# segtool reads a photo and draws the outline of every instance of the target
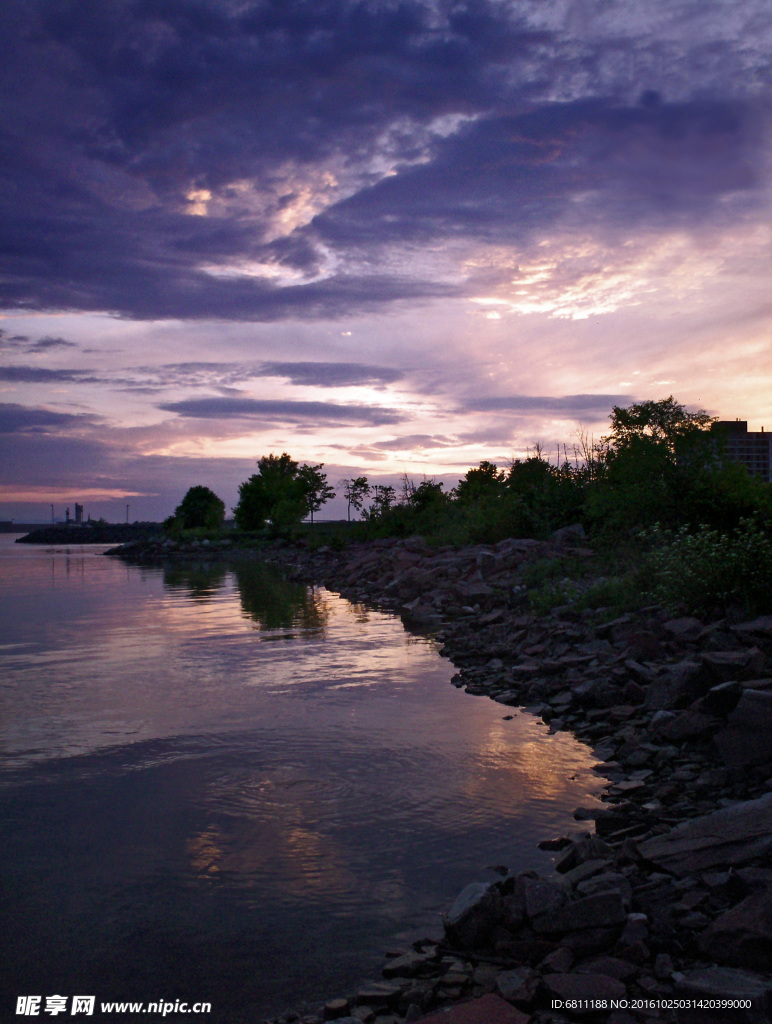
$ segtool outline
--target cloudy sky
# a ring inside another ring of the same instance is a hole
[[[171,512],[190,484],[207,483],[231,505],[259,455],[286,450],[300,461],[324,462],[332,482],[354,473],[391,481],[403,473],[452,480],[485,457],[501,464],[540,443],[549,454],[581,432],[602,435],[612,405],[673,395],[688,407],[772,428],[770,156],[772,21],[768,0],[211,0],[5,0],[0,9],[4,54],[0,69],[0,459],[0,518],[44,518],[80,500],[95,517],[161,518]]]

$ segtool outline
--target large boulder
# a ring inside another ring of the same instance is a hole
[[[604,928],[622,924],[627,916],[619,892],[609,891],[589,896],[567,904],[551,913],[546,913],[534,919],[533,927],[537,934],[557,935],[569,932],[595,928]]]
[[[470,883],[458,895],[448,911],[443,917],[443,923],[448,939],[453,943],[464,948],[476,948],[485,944],[492,930],[498,922],[502,912],[501,896],[494,884]]]
[[[450,1006],[419,1019],[421,1024],[528,1024],[530,1016],[525,1014],[498,996],[491,993],[467,1002]]]
[[[699,944],[702,951],[713,960],[730,965],[768,972],[772,972],[772,891],[753,894],[715,919],[701,935]]]
[[[668,872],[681,876],[691,875],[705,870],[741,865],[772,853],[772,792],[760,798],[724,808],[711,814],[682,823],[664,834],[644,841],[639,845],[640,854],[647,860]]]
[[[746,689],[728,718],[727,725],[716,734],[714,741],[724,763],[730,766],[741,766],[762,764],[772,761],[772,745],[769,740],[772,735],[772,691]]]
[[[707,689],[705,671],[701,665],[696,662],[687,659],[671,665],[650,684],[645,701],[646,709],[653,710],[683,708],[689,705]]]

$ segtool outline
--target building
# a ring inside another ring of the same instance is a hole
[[[711,429],[721,436],[722,443],[726,457],[745,466],[750,474],[761,478],[766,482],[770,482],[772,463],[772,433],[765,433],[763,428],[759,431],[748,431],[747,421],[736,420],[732,421],[716,421]]]

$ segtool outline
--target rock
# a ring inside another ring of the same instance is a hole
[[[701,951],[717,962],[768,972],[772,971],[772,890],[761,893],[755,893],[722,914],[710,924],[700,937],[699,944]]]
[[[323,1017],[325,1021],[337,1020],[345,1017],[349,1015],[350,1005],[347,999],[340,998],[328,1001],[324,1006],[323,1011]]]
[[[525,911],[528,917],[533,919],[543,915],[549,915],[556,911],[565,903],[567,898],[565,890],[558,885],[545,879],[525,877],[523,881],[523,889],[525,904]]]
[[[642,913],[629,913],[620,939],[620,943],[625,946],[633,946],[648,939],[649,932],[647,915]]]
[[[714,741],[723,762],[730,766],[740,766],[761,764],[772,760],[772,747],[769,740],[772,735],[772,691],[745,689],[736,706],[729,716],[727,724],[714,736]]]
[[[658,731],[659,737],[667,741],[678,743],[691,739],[695,739],[715,730],[719,723],[714,716],[707,715],[697,710],[689,708],[677,714],[675,718],[663,724]]]
[[[667,621],[663,625],[663,629],[674,638],[687,642],[692,642],[697,640],[704,629],[704,625],[699,619],[692,617],[681,617]]]
[[[668,667],[666,671],[651,683],[645,699],[645,707],[650,710],[669,710],[685,707],[701,695],[705,671],[701,665],[692,660],[684,660]]]
[[[484,944],[498,920],[501,911],[500,896],[495,886],[482,883],[470,883],[459,894],[449,910],[443,917],[443,923],[449,940],[466,948],[473,948]]]
[[[574,954],[568,947],[560,946],[545,957],[538,965],[539,969],[544,973],[567,973],[573,965],[574,961]]]
[[[627,916],[618,892],[605,892],[577,900],[564,906],[552,913],[543,915],[533,920],[533,927],[537,934],[559,934],[593,928],[613,926],[623,924]]]
[[[550,536],[550,540],[557,544],[564,545],[575,544],[577,541],[586,539],[586,534],[582,525],[578,523],[566,526],[554,531]]]
[[[611,927],[594,927],[566,933],[559,940],[572,952],[576,959],[582,959],[609,951],[616,943],[619,933],[619,926]]]
[[[638,967],[626,960],[612,956],[600,956],[583,961],[574,968],[577,973],[599,974],[614,978],[620,981],[626,981],[638,973]]]
[[[540,979],[539,973],[527,966],[522,966],[517,968],[501,972],[496,979],[496,991],[509,1002],[524,1008],[530,1007],[535,999]]]
[[[702,663],[715,683],[745,678],[751,675],[757,674],[764,669],[765,659],[763,653],[757,647],[749,650],[705,652],[701,657]]]
[[[620,1000],[625,998],[627,994],[626,986],[617,979],[606,975],[593,973],[569,973],[567,974],[554,974],[545,976],[544,983],[552,995],[563,1000],[575,1000],[587,1003],[586,1007],[574,1006],[571,1013],[592,1013],[597,1012],[594,1004],[600,1000]]]
[[[668,953],[658,953],[655,959],[654,970],[655,977],[659,980],[664,981],[669,980],[674,970],[673,960]]]
[[[393,1006],[398,1003],[402,990],[401,985],[397,982],[389,981],[367,983],[358,990],[356,998],[357,1003],[375,1007],[384,1005]]]
[[[590,835],[575,841],[566,841],[567,848],[556,861],[555,866],[556,871],[560,873],[566,873],[582,863],[592,860],[605,860],[611,857],[612,850],[599,835]]]
[[[416,977],[431,972],[437,958],[435,954],[409,952],[389,960],[382,969],[383,976],[388,979],[399,977]]]
[[[619,893],[624,907],[629,907],[632,901],[632,889],[629,881],[625,876],[618,872],[607,871],[579,883],[576,887],[578,892],[585,896],[589,896],[602,892],[612,891]]]
[[[741,865],[772,853],[772,792],[760,798],[722,809],[711,814],[688,821],[675,827],[665,834],[646,840],[639,844],[639,852],[644,859],[673,874],[684,876],[712,868]]]
[[[772,615],[766,615],[753,620],[733,625],[731,628],[733,633],[743,637],[754,634],[772,636]]]
[[[421,1018],[421,1024],[528,1024],[529,1017],[495,994],[486,994],[477,999],[449,1007]]]
[[[738,681],[731,681],[719,684],[713,687],[701,698],[694,705],[695,709],[707,714],[727,716],[735,709],[743,692],[743,686]]]
[[[583,881],[597,875],[607,867],[609,863],[607,860],[597,859],[583,862],[563,874],[561,882],[568,887],[573,888]]]
[[[680,973],[676,977],[676,987],[677,991],[698,996],[711,996],[732,999],[749,999],[759,1004],[761,1010],[772,994],[772,982],[758,977],[746,971],[723,967],[711,966],[706,968],[699,968]]]

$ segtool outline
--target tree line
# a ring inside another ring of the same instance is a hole
[[[503,468],[485,460],[470,470],[447,492],[442,482],[426,478],[418,483],[404,475],[400,491],[389,485],[372,485],[364,475],[341,481],[349,521],[353,510],[363,518],[356,528],[362,536],[404,536],[417,533],[455,544],[491,542],[510,536],[543,536],[569,523],[580,522],[591,532],[623,533],[653,526],[694,528],[706,524],[719,529],[731,529],[752,514],[772,523],[772,488],[725,457],[725,445],[714,419],[702,411],[690,412],[672,398],[612,408],[609,433],[596,441],[583,434],[553,462],[537,447],[536,452]],[[234,517],[239,530],[284,533],[318,512],[335,494],[321,465],[298,464],[288,453],[265,455],[257,461],[257,472],[241,484]],[[208,487],[192,487],[167,523],[167,529],[217,528],[224,520],[225,505]]]

